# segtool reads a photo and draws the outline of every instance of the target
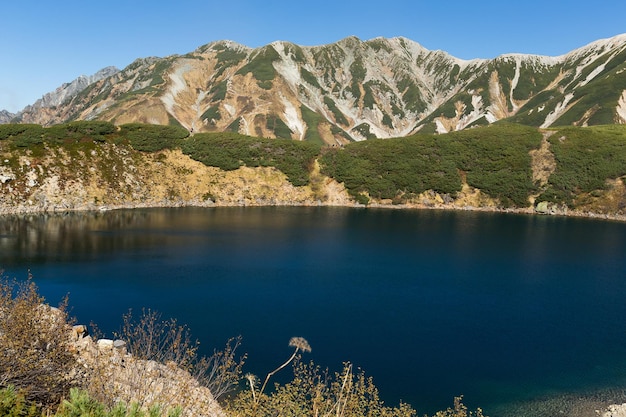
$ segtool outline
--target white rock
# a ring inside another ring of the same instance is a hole
[[[97,345],[99,349],[113,349],[114,345],[114,341],[109,339],[100,339],[97,341]]]
[[[612,405],[608,407],[606,412],[601,416],[606,417],[626,417],[626,403],[619,405]]]
[[[126,346],[126,342],[118,339],[113,342],[113,347],[117,349],[120,349],[125,347]]]

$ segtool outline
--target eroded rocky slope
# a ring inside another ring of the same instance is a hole
[[[97,210],[130,207],[176,206],[189,205],[205,206],[226,205],[280,205],[349,204],[351,200],[340,185],[330,179],[318,176],[314,190],[312,186],[296,187],[291,184],[283,173],[271,167],[248,168],[244,167],[234,171],[224,171],[193,160],[178,150],[150,154],[136,151],[129,147],[103,143],[86,151],[71,152],[63,148],[48,147],[43,155],[38,155],[26,150],[0,152],[0,213],[78,210]]]
[[[193,132],[231,130],[252,136],[288,138],[338,144],[358,140],[404,136],[417,132],[446,132],[486,124],[505,119],[538,127],[626,123],[626,34],[598,41],[559,57],[510,54],[493,59],[460,60],[442,51],[429,51],[417,43],[404,38],[360,40],[352,36],[329,46],[303,47],[286,42],[277,42],[255,49],[227,41],[213,42],[185,55],[139,59],[121,71],[109,67],[93,77],[68,84],[19,113],[11,120],[46,125],[79,119],[100,119],[123,123],[179,124]]]

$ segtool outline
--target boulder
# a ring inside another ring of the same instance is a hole
[[[538,203],[535,208],[535,212],[541,214],[550,214],[551,212],[548,202],[544,201],[542,201]]]
[[[102,350],[112,350],[114,347],[114,341],[110,339],[99,339],[97,342],[97,347]]]
[[[72,328],[72,333],[75,339],[78,339],[84,337],[88,335],[87,327],[84,325],[74,325]]]
[[[124,349],[126,346],[126,342],[122,340],[116,339],[118,340],[113,341],[113,347],[117,349]]]

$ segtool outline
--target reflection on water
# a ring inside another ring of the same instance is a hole
[[[0,221],[0,264],[8,266],[18,263],[65,261],[76,259],[76,256],[87,258],[91,255],[107,253],[132,248],[145,241],[149,236],[122,234],[115,239],[102,239],[97,235],[98,231],[108,232],[125,230],[127,228],[156,228],[163,227],[166,220],[162,214],[149,215],[145,212],[137,211],[116,211],[111,213],[83,212],[64,214],[55,214],[7,216]]]
[[[69,291],[74,314],[85,324],[93,320],[108,333],[118,328],[121,315],[130,308],[151,307],[188,324],[209,352],[230,337],[242,334],[249,358],[247,371],[262,375],[285,356],[286,342],[293,336],[305,336],[314,348],[309,358],[337,370],[343,360],[351,360],[372,376],[386,402],[410,401],[421,414],[448,406],[453,396],[463,394],[471,406],[483,406],[491,416],[502,414],[500,406],[557,394],[626,386],[626,333],[624,329],[626,281],[626,224],[579,219],[479,213],[328,208],[233,208],[203,209],[185,208],[6,217],[0,219],[0,265],[9,275],[24,277],[29,268],[48,300],[58,300]]]

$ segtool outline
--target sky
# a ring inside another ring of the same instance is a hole
[[[107,66],[115,66],[121,69],[141,57],[184,54],[212,41],[232,40],[251,47],[263,46],[277,40],[289,41],[304,46],[330,44],[351,35],[366,40],[378,37],[406,37],[431,50],[443,50],[461,59],[492,58],[509,52],[558,56],[597,40],[626,33],[626,0],[579,1],[545,0],[508,1],[504,0],[430,0],[376,0],[263,1],[257,0],[179,0],[175,1],[117,0],[100,1],[80,0],[5,0],[0,6],[0,108],[15,112],[34,102],[46,93],[82,75],[90,75]]]

